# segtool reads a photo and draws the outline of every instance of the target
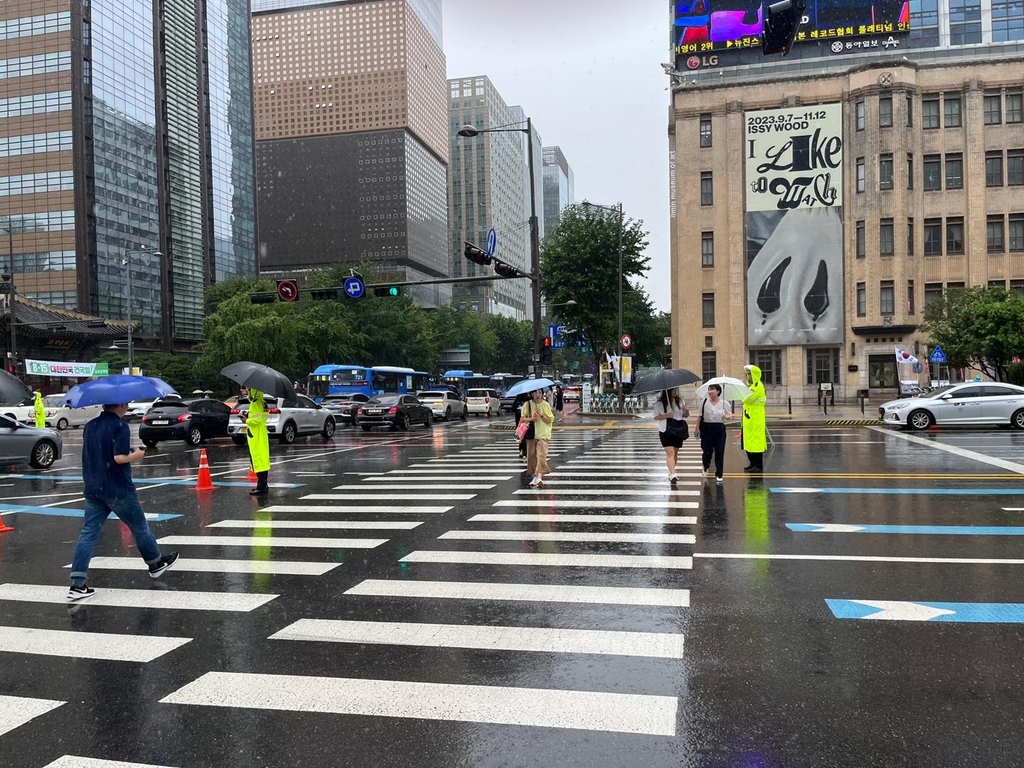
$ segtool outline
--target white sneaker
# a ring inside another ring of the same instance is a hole
[[[721,477],[716,477],[716,483],[718,484],[722,484],[723,482],[723,478]]]
[[[538,476],[534,476],[530,482],[529,486],[535,488],[539,486],[541,482],[541,478]]]
[[[702,477],[707,478],[708,476],[709,470],[706,468],[702,470]]]

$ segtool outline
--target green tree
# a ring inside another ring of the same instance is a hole
[[[492,371],[519,374],[526,374],[532,359],[532,323],[498,315],[491,315],[486,317],[486,325],[496,340],[496,349],[492,362]]]
[[[460,310],[452,306],[446,306],[432,313],[431,320],[435,342],[439,350],[455,348],[462,344],[469,344],[471,365],[474,370],[490,371],[493,367],[498,347],[498,337],[480,313],[470,310]]]

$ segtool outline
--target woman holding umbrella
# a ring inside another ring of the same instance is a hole
[[[722,397],[722,384],[711,383],[706,386],[707,392],[706,398],[702,401],[698,421],[698,436],[701,442],[702,454],[703,476],[707,477],[713,454],[715,462],[715,475],[717,483],[723,483],[724,457],[727,435],[725,423],[731,418],[732,410],[729,404]]]
[[[539,388],[531,392],[531,400],[523,406],[523,414],[522,419],[534,423],[534,438],[527,441],[527,473],[533,476],[530,482],[531,487],[543,487],[543,476],[551,471],[547,462],[548,449],[554,417],[551,407],[545,399],[543,390]]]
[[[670,484],[674,489],[677,485],[676,469],[678,452],[687,436],[685,419],[689,416],[689,410],[683,401],[678,395],[676,388],[663,390],[654,408],[654,419],[658,424],[660,442],[665,451]]]

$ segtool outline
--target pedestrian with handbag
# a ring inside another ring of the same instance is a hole
[[[515,425],[518,436],[518,431],[521,421],[523,406],[529,401],[529,395],[525,394],[517,395],[513,403],[513,410],[515,421]],[[520,458],[527,459],[527,444],[526,440],[519,438],[519,450]]]
[[[523,413],[522,420],[530,423],[534,432],[532,439],[527,432],[527,474],[532,476],[530,487],[544,487],[543,476],[550,472],[547,460],[548,448],[554,421],[554,415],[550,405],[546,401],[542,390],[538,389],[531,392],[531,400],[523,406]]]
[[[674,388],[669,390],[664,390],[655,404],[653,418],[658,424],[660,442],[665,451],[670,484],[674,489],[677,485],[677,480],[676,470],[678,451],[689,436],[689,429],[685,420],[689,415],[689,410]]]
[[[697,424],[697,436],[701,441],[702,454],[703,476],[707,477],[712,457],[715,461],[715,475],[717,484],[723,483],[724,457],[727,435],[726,422],[731,418],[732,410],[730,406],[722,397],[722,387],[718,384],[709,384],[707,388],[707,397],[702,401]]]

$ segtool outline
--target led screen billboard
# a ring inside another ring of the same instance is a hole
[[[757,0],[680,0],[674,3],[673,45],[677,55],[732,49],[759,47],[764,6]],[[803,22],[796,38],[798,42],[901,33],[910,31],[910,0],[807,0]]]

